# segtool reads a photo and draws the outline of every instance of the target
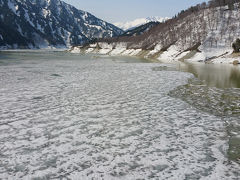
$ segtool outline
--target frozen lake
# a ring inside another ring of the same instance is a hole
[[[231,161],[228,156],[229,142],[229,135],[226,123],[235,118],[226,116],[222,118],[217,114],[204,111],[199,108],[195,108],[194,104],[169,95],[176,88],[188,83],[188,79],[195,77],[191,74],[174,70],[171,66],[157,63],[148,63],[144,60],[124,57],[111,57],[84,55],[77,55],[60,52],[28,51],[0,53],[0,179],[130,179],[209,179],[213,180],[228,179],[240,179],[240,166],[235,161]]]

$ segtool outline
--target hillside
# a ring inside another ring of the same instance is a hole
[[[152,28],[148,31],[138,36],[133,36],[103,39],[98,41],[99,53],[107,52],[108,54],[139,55],[147,57],[153,57],[162,60],[181,60],[204,61],[210,61],[214,60],[220,63],[225,62],[231,62],[234,60],[240,60],[239,56],[232,55],[233,50],[232,45],[240,35],[240,5],[239,1],[227,0],[223,1],[219,0],[213,0],[208,3],[209,4],[203,3],[183,11],[173,18]],[[95,51],[92,44],[89,51]]]
[[[103,38],[116,36],[121,34],[123,31],[115,26],[97,18],[91,14],[87,12],[79,10],[74,7],[59,0],[0,0],[0,48],[29,48],[36,47],[38,48],[52,46],[58,47],[82,44],[94,38]]]
[[[135,36],[143,34],[143,33],[148,31],[149,30],[153,27],[161,23],[157,22],[148,22],[148,23],[141,25],[132,29],[126,31],[122,34],[119,36]]]

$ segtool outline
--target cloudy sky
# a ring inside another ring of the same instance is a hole
[[[118,22],[123,22],[140,18],[154,16],[167,17],[171,17],[180,11],[198,3],[203,2],[207,0],[63,0],[66,2],[73,5],[79,9],[87,11],[98,17],[111,23]]]

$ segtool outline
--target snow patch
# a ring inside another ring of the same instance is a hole
[[[50,11],[46,9],[43,9],[42,12],[44,17],[46,18],[50,13]]]
[[[122,55],[129,55],[134,52],[134,49],[128,49],[123,52],[122,51]]]
[[[81,51],[82,50],[78,47],[74,47],[71,51],[71,53],[80,53]]]
[[[88,17],[88,15],[86,11],[82,17],[85,22]]]
[[[187,55],[187,54],[191,52],[192,51],[187,51],[183,52],[177,56],[177,58],[178,60],[182,58]]]
[[[143,50],[141,49],[135,49],[128,55],[135,56],[141,52]]]
[[[100,49],[98,53],[104,55],[108,54],[111,50],[112,52],[112,49]]]
[[[197,52],[193,57],[187,60],[188,61],[196,62],[205,61],[206,57],[206,54],[203,52]]]
[[[99,47],[103,49],[113,49],[113,45],[112,44],[104,43],[100,42],[99,44],[98,42]]]
[[[92,48],[96,48],[97,46],[96,42],[95,44],[90,44],[91,49]]]
[[[96,49],[92,48],[88,48],[86,51],[86,53],[90,53],[94,51]]]
[[[119,55],[127,49],[125,48],[117,48],[113,49],[110,53],[110,55]]]
[[[15,15],[16,13],[16,9],[14,3],[10,0],[8,0],[8,4],[9,10],[10,8]]]
[[[27,10],[25,10],[25,15],[24,13],[25,18],[29,23],[31,26],[35,27],[32,21],[31,21]]]
[[[174,45],[170,46],[167,50],[168,51],[163,52],[158,59],[161,60],[175,60],[176,58],[181,52],[180,52],[178,47]]]
[[[126,43],[118,43],[118,45],[117,43],[115,47],[110,53],[110,55],[119,55],[127,49],[127,47]]]
[[[161,44],[157,44],[154,49],[155,50],[150,51],[148,55],[149,56],[154,54],[158,52],[162,49],[162,45]]]

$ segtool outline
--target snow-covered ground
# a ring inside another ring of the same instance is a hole
[[[130,58],[90,57],[92,56],[58,53],[20,53],[5,54],[0,60],[0,120],[0,157],[1,161],[0,168],[0,179],[60,179],[64,178],[73,179],[209,179],[223,180],[228,179],[235,179],[239,178],[240,166],[232,162],[228,163],[226,155],[228,147],[225,124],[221,118],[198,110],[180,100],[168,96],[169,91],[180,85],[187,83],[188,78],[194,77],[190,74],[176,71],[163,71],[153,70],[162,66],[168,66],[155,63],[123,63]],[[123,62],[117,64],[116,60]]]
[[[143,53],[145,58],[154,58],[164,62],[175,62],[181,60],[181,61],[192,62],[203,62],[216,64],[217,63],[229,64],[233,64],[234,61],[238,61],[240,64],[240,55],[232,55],[233,49],[229,48],[219,48],[203,49],[203,46],[200,46],[200,48],[201,52],[189,51],[182,51],[178,46],[174,45],[170,46],[166,51],[161,52],[161,47],[160,45],[156,45],[155,49],[150,51],[145,51],[141,49],[128,49],[126,44],[122,43],[112,44],[102,43],[91,45],[89,48],[85,49],[81,48],[83,47],[75,47],[71,50],[69,50],[73,53],[93,53],[116,56],[116,55],[125,56],[142,56]],[[157,54],[157,56],[153,55]]]

